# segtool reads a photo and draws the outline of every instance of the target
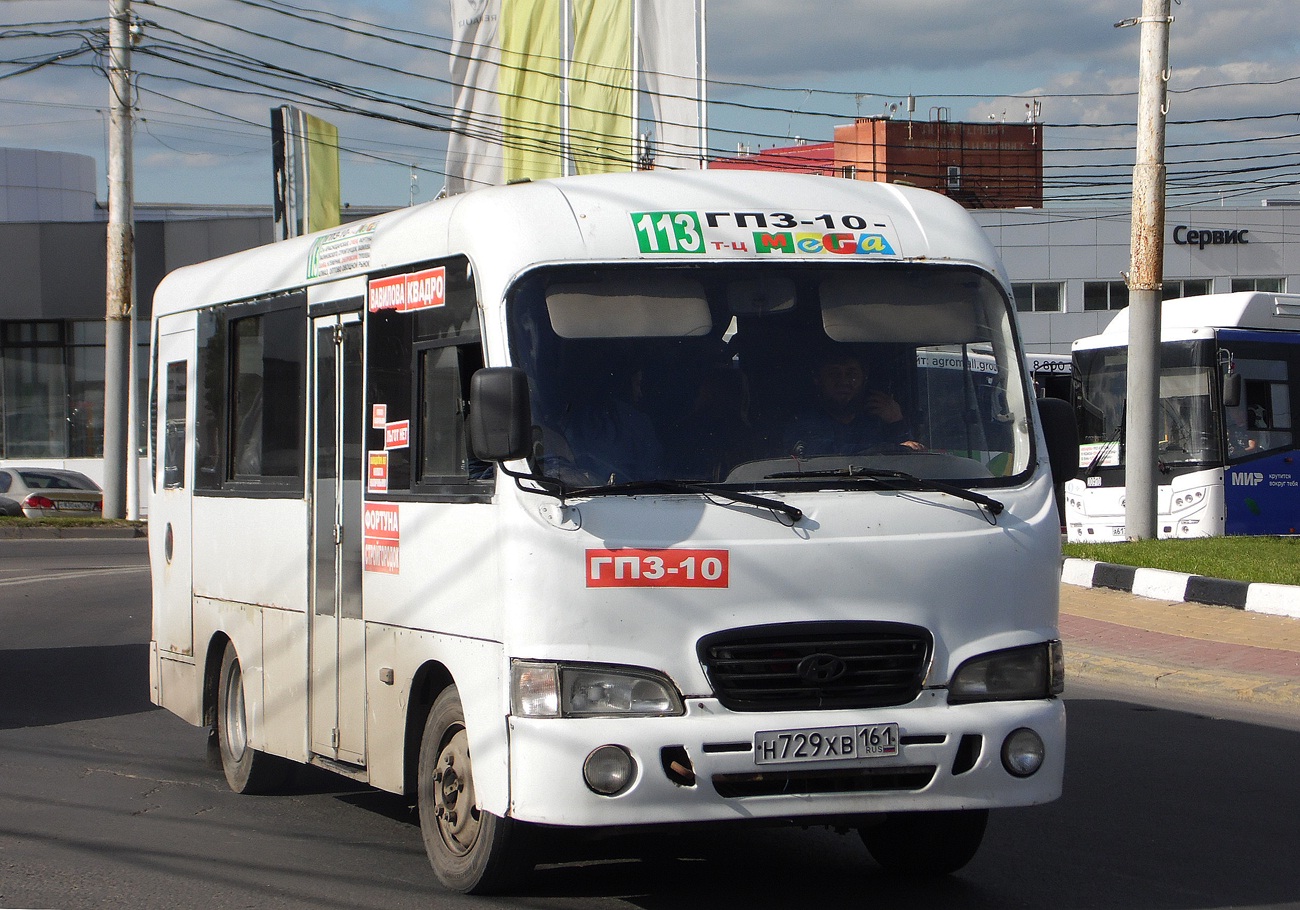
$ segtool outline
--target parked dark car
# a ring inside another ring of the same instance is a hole
[[[82,473],[63,469],[32,467],[0,467],[0,515],[21,515],[29,518],[90,516],[99,518],[102,514],[102,492],[98,484]]]

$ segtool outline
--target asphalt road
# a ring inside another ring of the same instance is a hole
[[[872,864],[857,838],[822,829],[725,830],[685,837],[650,834],[600,842],[553,843],[553,857],[511,898],[468,898],[441,891],[428,867],[408,801],[306,769],[282,796],[244,797],[233,794],[207,759],[204,733],[149,705],[147,692],[148,580],[142,541],[0,541],[0,907],[279,908],[527,907],[532,908],[775,908],[897,906],[972,908],[1300,908],[1299,732],[1267,716],[1220,716],[1221,707],[1141,703],[1137,694],[1070,688],[1067,780],[1065,798],[1050,806],[994,813],[982,851],[961,874],[937,883],[918,883],[887,877]]]

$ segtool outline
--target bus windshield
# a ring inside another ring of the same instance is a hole
[[[917,477],[979,485],[1006,483],[1029,466],[1027,396],[1006,297],[989,275],[972,268],[942,266],[735,263],[730,265],[553,267],[531,271],[517,282],[507,297],[512,360],[529,375],[534,425],[533,472],[584,486],[666,480],[773,487],[846,485],[869,471],[904,471]]]
[[[1167,342],[1161,345],[1157,446],[1161,462],[1167,465],[1219,463],[1222,449],[1211,397],[1215,371],[1213,345],[1209,342]],[[1076,414],[1080,429],[1080,464],[1091,471],[1125,464],[1124,423],[1126,418],[1127,380],[1127,349],[1119,347],[1074,352],[1074,365]]]

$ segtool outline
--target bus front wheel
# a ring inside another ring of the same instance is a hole
[[[216,720],[214,726],[214,733],[224,774],[231,789],[240,794],[268,793],[280,787],[288,776],[289,764],[285,759],[265,753],[253,748],[249,743],[241,665],[233,643],[226,642],[218,680]]]
[[[493,815],[477,807],[463,708],[454,686],[439,694],[427,716],[418,761],[418,805],[421,829],[426,851],[437,878],[448,888],[465,893],[495,893],[510,887],[522,870],[522,826],[511,819]]]
[[[873,859],[887,871],[915,877],[938,877],[953,873],[965,866],[974,856],[982,842],[989,813],[982,810],[889,813],[883,820],[859,828],[859,834]]]

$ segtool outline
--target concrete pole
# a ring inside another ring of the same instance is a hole
[[[1141,23],[1138,124],[1133,189],[1131,236],[1131,265],[1128,277],[1129,299],[1129,351],[1127,381],[1126,454],[1126,534],[1131,541],[1158,537],[1157,485],[1161,291],[1163,270],[1166,167],[1165,162],[1165,138],[1170,0],[1143,0]]]
[[[110,121],[108,159],[108,206],[104,413],[104,453],[103,516],[108,519],[125,517],[128,408],[128,389],[133,379],[130,375],[130,321],[133,317],[133,268],[134,256],[132,162],[132,90],[130,64],[130,0],[110,0],[109,43]]]

